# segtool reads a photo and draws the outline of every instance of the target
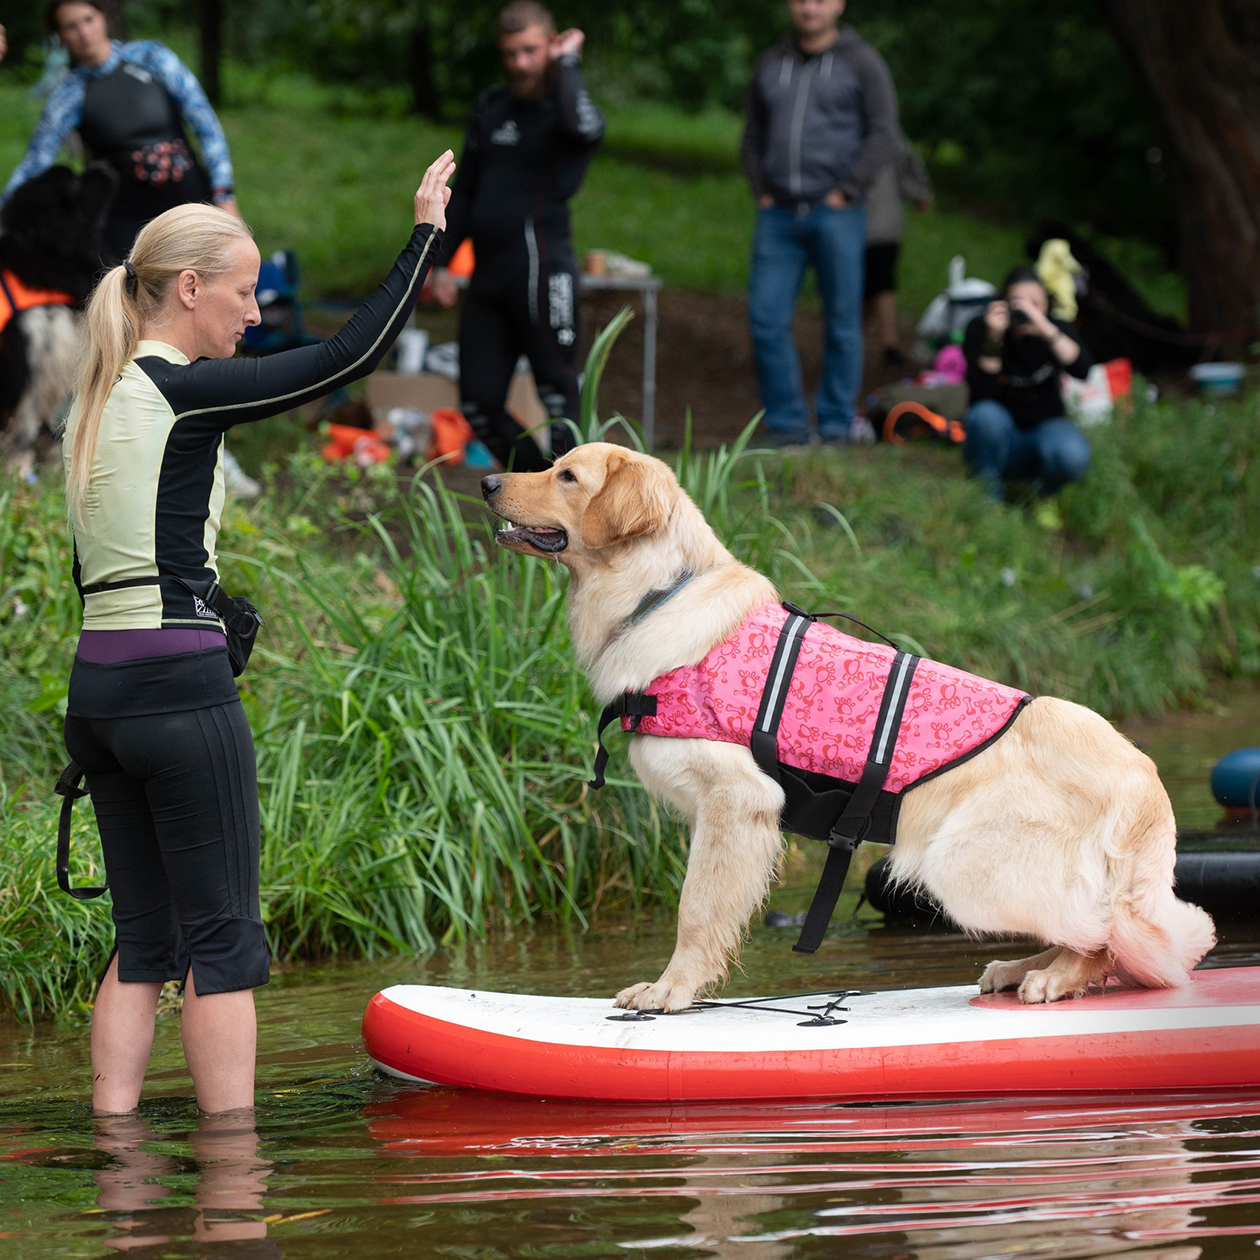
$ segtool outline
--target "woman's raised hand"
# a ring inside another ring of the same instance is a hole
[[[455,169],[454,152],[448,148],[426,170],[414,198],[415,224],[430,223],[441,230],[446,226],[445,209],[451,195],[451,190],[447,185]]]

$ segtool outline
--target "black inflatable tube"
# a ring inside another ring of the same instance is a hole
[[[1211,832],[1180,832],[1175,870],[1176,895],[1201,907],[1223,921],[1260,921],[1260,830],[1247,828],[1244,835],[1222,835]],[[939,906],[926,897],[908,891],[889,887],[888,872],[890,855],[883,856],[870,867],[865,880],[865,901],[889,921],[908,926],[954,926]]]

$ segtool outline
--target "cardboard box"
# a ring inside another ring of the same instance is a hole
[[[427,412],[443,407],[459,408],[460,396],[457,384],[447,377],[434,373],[404,373],[377,371],[366,379],[366,404],[373,411],[385,411],[397,407],[405,407]],[[514,374],[506,400],[507,409],[522,421],[526,429],[546,424],[548,415],[539,398],[531,372],[524,371]]]

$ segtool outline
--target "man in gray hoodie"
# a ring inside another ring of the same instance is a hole
[[[793,313],[806,265],[813,265],[823,300],[825,327],[825,362],[816,402],[818,433],[823,442],[848,440],[863,365],[862,322],[863,264],[866,232],[863,200],[869,185],[892,156],[898,125],[895,89],[884,59],[841,20],[846,0],[787,0],[794,31],[761,57],[746,97],[746,125],[740,156],[758,208],[752,251],[748,305],[756,368],[765,414],[765,441],[779,446],[808,442],[810,423],[792,331]]]

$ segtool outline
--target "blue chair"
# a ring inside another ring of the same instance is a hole
[[[243,347],[254,354],[264,355],[301,346],[319,343],[323,339],[309,333],[305,326],[299,294],[300,270],[296,254],[291,250],[279,250],[261,261],[256,295],[262,323],[244,330]]]

